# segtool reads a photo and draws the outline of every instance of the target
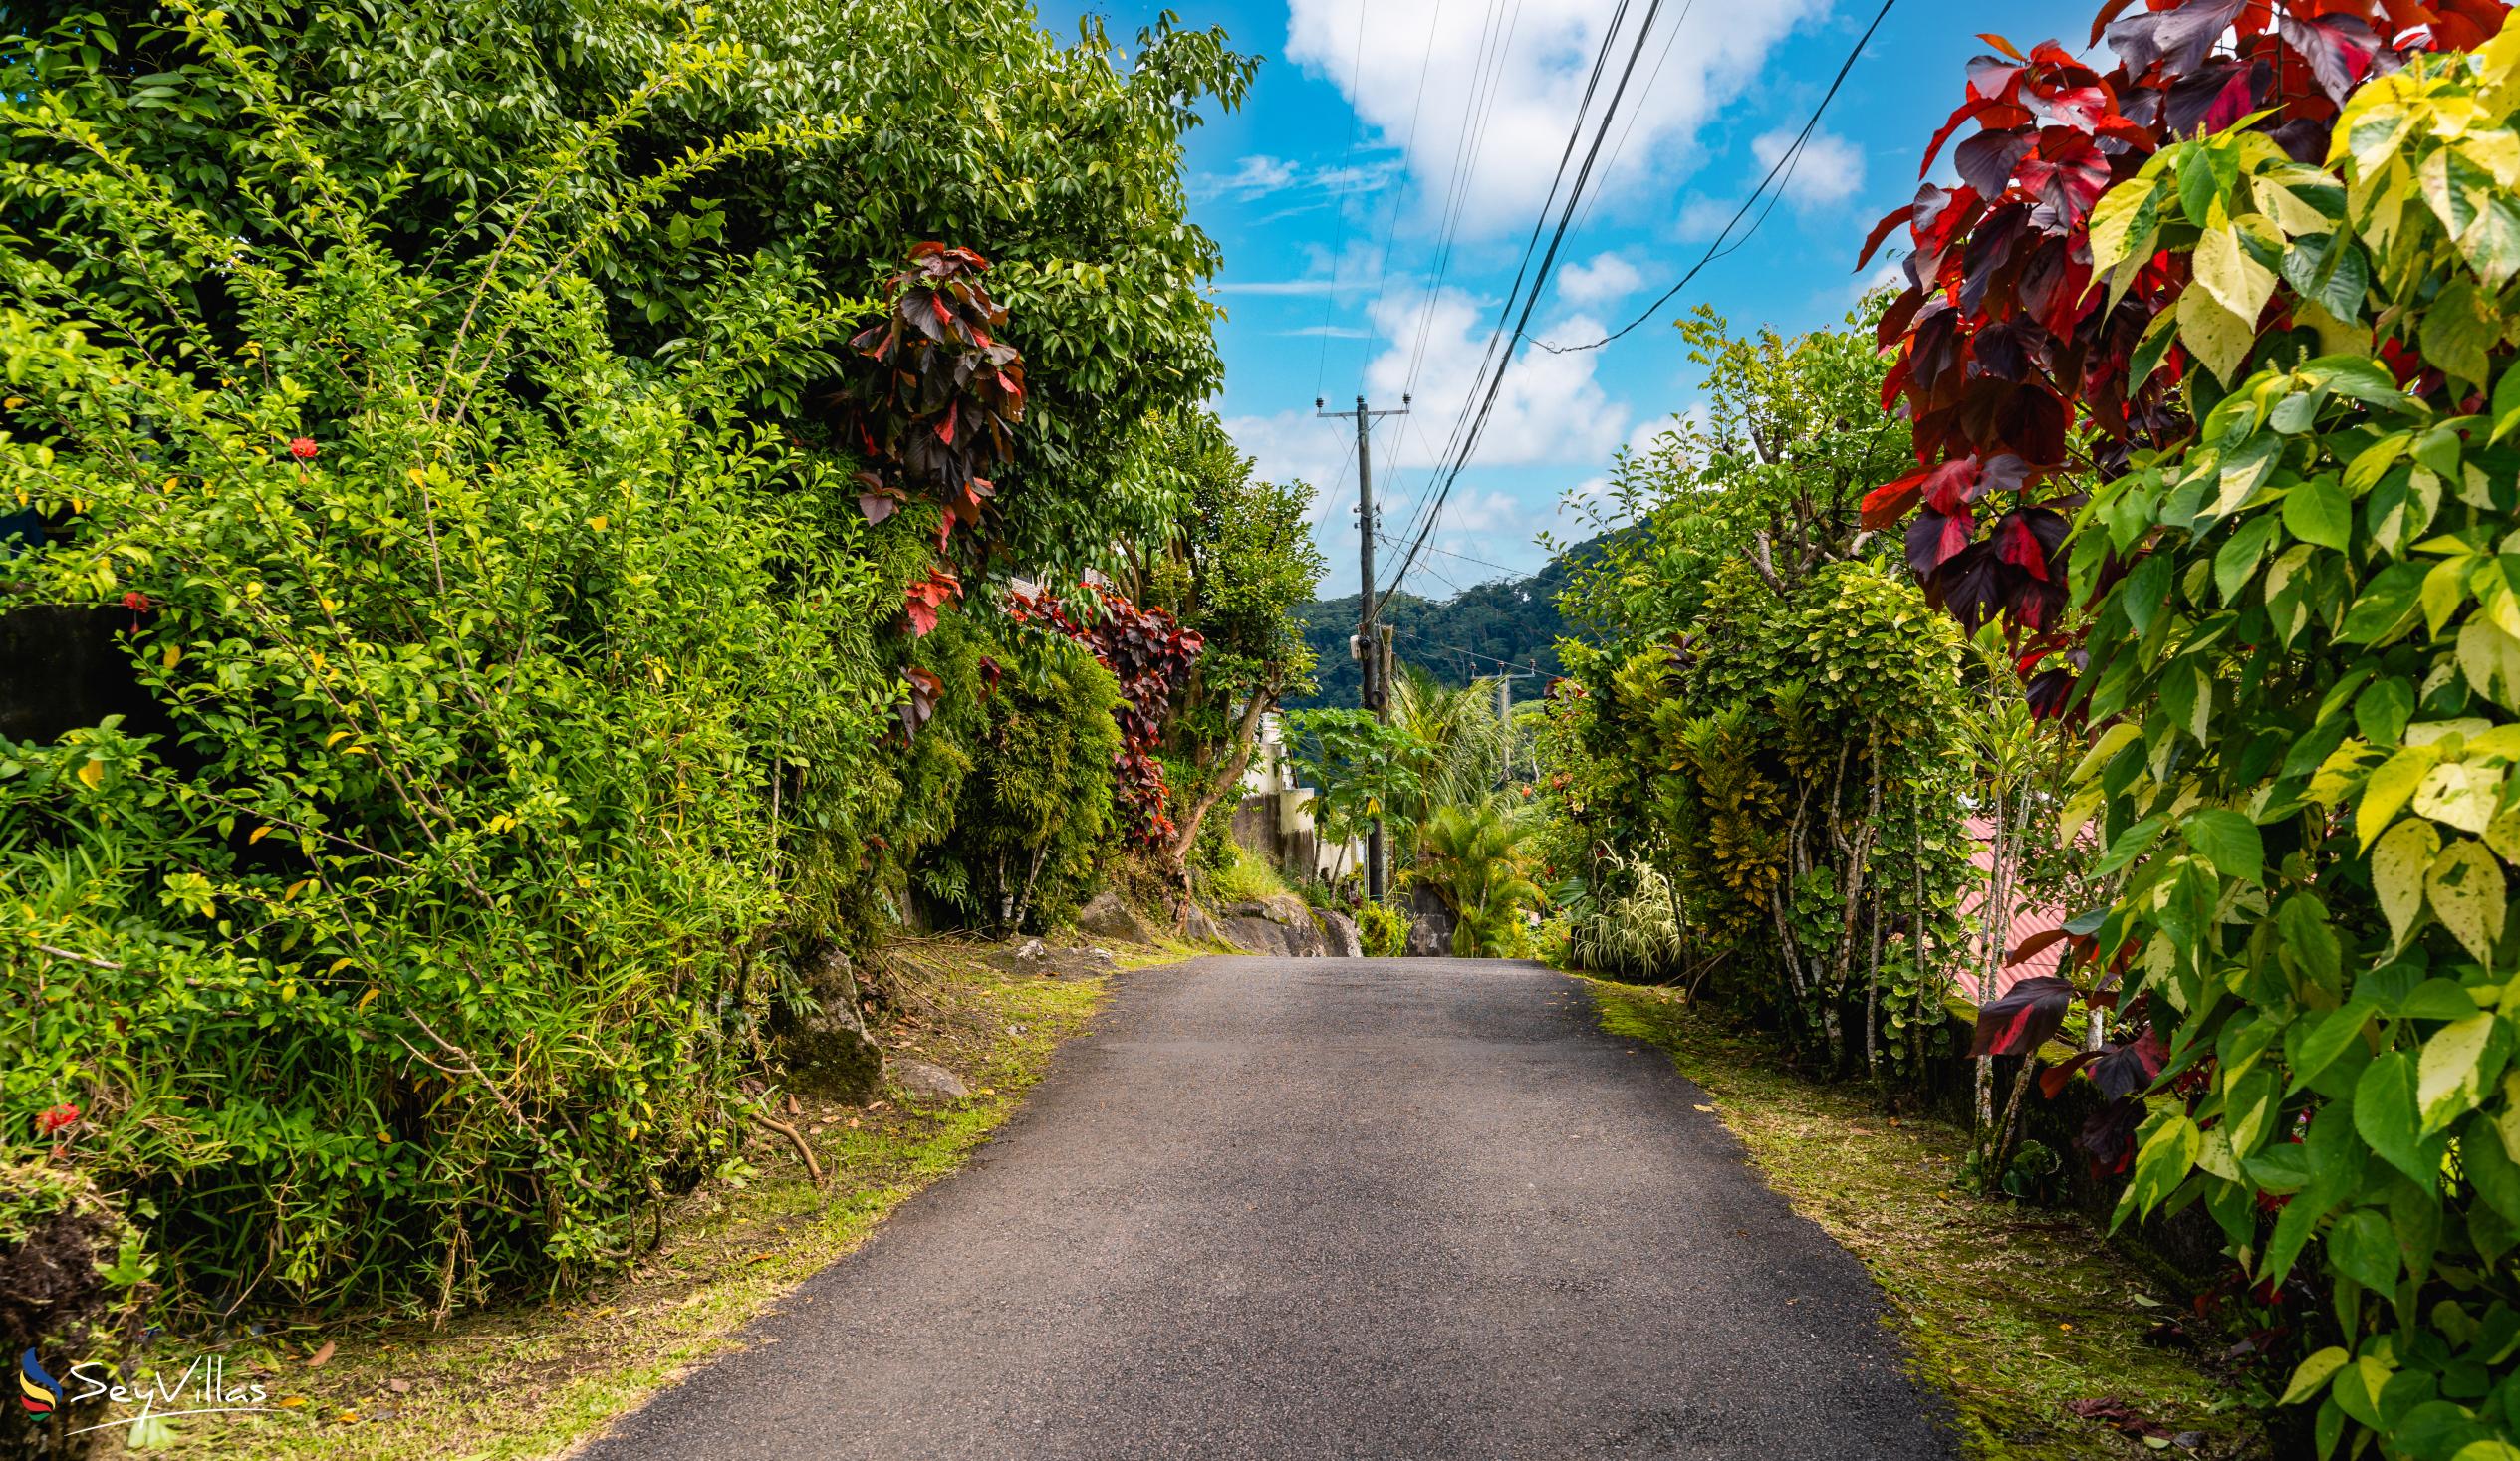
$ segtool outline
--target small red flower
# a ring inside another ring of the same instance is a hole
[[[292,439],[289,444],[289,452],[296,459],[303,461],[315,459],[319,449],[316,441],[312,437],[300,436]]]
[[[137,591],[128,591],[122,598],[123,605],[134,613],[147,612],[153,608],[153,604],[147,596]]]
[[[63,1102],[38,1114],[36,1122],[38,1136],[48,1136],[76,1122],[81,1116],[80,1107],[73,1103]]]

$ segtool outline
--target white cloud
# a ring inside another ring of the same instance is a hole
[[[1505,565],[1530,562],[1533,533],[1554,521],[1546,503],[1528,503],[1476,474],[1493,467],[1570,466],[1596,472],[1631,434],[1633,412],[1597,379],[1601,352],[1556,356],[1526,345],[1496,392],[1472,466],[1456,484],[1431,543],[1454,554]],[[1429,484],[1454,423],[1470,402],[1496,305],[1448,289],[1435,297],[1384,300],[1370,315],[1382,348],[1365,368],[1364,389],[1375,408],[1396,406],[1404,390],[1413,392],[1409,416],[1380,420],[1372,436],[1377,489],[1386,534],[1397,540],[1409,531],[1408,513]],[[1265,480],[1307,480],[1316,490],[1315,534],[1333,564],[1323,592],[1353,590],[1354,527],[1353,424],[1301,407],[1268,414],[1226,418],[1225,427]],[[1590,338],[1604,333],[1601,321],[1579,313],[1548,323],[1543,338]],[[1443,572],[1462,572],[1447,559]]]
[[[1780,179],[1783,194],[1799,208],[1831,207],[1853,196],[1864,185],[1864,153],[1851,142],[1824,130],[1814,130]],[[1775,166],[1794,145],[1795,129],[1779,129],[1754,138],[1751,146],[1763,174]]]
[[[1399,148],[1413,186],[1413,215],[1422,226],[1442,216],[1457,162],[1470,160],[1460,205],[1463,232],[1478,238],[1528,225],[1548,190],[1617,0],[1522,0],[1508,35],[1486,33],[1491,7],[1444,5],[1441,0],[1290,0],[1287,58],[1340,88],[1373,131],[1377,145]],[[1649,86],[1641,66],[1610,134],[1617,153],[1589,186],[1612,213],[1626,200],[1660,197],[1694,156],[1696,131],[1724,105],[1756,82],[1769,51],[1798,23],[1826,12],[1828,0],[1734,0],[1722,6],[1680,12],[1677,34],[1646,39],[1647,59],[1662,58]],[[1614,67],[1626,61],[1631,31],[1614,40]],[[1613,82],[1604,82],[1596,107],[1607,101]]]
[[[1720,235],[1739,211],[1739,200],[1692,195],[1684,200],[1673,223],[1673,233],[1679,240],[1689,242],[1711,241]],[[1746,217],[1741,226],[1748,226]]]
[[[1581,308],[1598,307],[1615,303],[1636,292],[1643,282],[1640,272],[1625,258],[1616,253],[1604,252],[1587,264],[1571,264],[1557,270],[1554,275],[1559,293],[1569,304]]]
[[[1227,174],[1207,174],[1193,181],[1193,191],[1202,196],[1233,195],[1246,198],[1281,190],[1295,181],[1301,170],[1296,162],[1265,155],[1250,155],[1240,158],[1235,172]]]

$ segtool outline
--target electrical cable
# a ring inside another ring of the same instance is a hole
[[[1598,340],[1581,345],[1561,346],[1537,339],[1532,344],[1550,353],[1560,355],[1600,349],[1625,336],[1654,316],[1710,263],[1740,248],[1774,208],[1775,197],[1770,197],[1758,220],[1727,248],[1724,243],[1782,171],[1790,175],[1789,164],[1794,163],[1865,48],[1892,8],[1896,0],[1886,0],[1849,54],[1791,146],[1781,155],[1696,262],[1676,282],[1634,320]]]
[[[1460,473],[1473,456],[1513,359],[1513,345],[1525,338],[1531,315],[1539,302],[1582,196],[1600,156],[1611,122],[1615,120],[1663,1],[1650,0],[1616,88],[1607,104],[1582,167],[1577,171],[1546,252],[1542,256],[1509,339],[1488,380],[1486,392],[1460,441],[1457,456],[1447,447],[1450,464],[1425,520],[1390,587],[1395,591],[1440,519],[1441,512]],[[1617,34],[1619,15],[1615,14],[1596,68],[1596,79]],[[1577,124],[1569,139],[1569,154],[1582,131],[1583,109],[1579,109]],[[1534,243],[1547,219],[1535,221]],[[1522,280],[1519,271],[1514,287],[1519,291]],[[1492,337],[1490,355],[1495,356],[1495,341]],[[1513,301],[1509,295],[1507,309],[1510,313]]]

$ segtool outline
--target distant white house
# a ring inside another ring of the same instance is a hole
[[[1247,850],[1270,860],[1290,875],[1334,878],[1361,867],[1365,851],[1361,840],[1329,845],[1320,840],[1312,808],[1314,789],[1297,784],[1284,747],[1281,718],[1272,713],[1264,717],[1255,748],[1241,782],[1242,797],[1232,820],[1232,836]]]

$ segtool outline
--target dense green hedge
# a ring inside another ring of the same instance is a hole
[[[36,1010],[0,1035],[0,1149],[78,1168],[146,1224],[176,1305],[448,1306],[496,1289],[566,1282],[630,1256],[655,1202],[736,1161],[765,1015],[788,992],[787,949],[897,928],[914,874],[1033,849],[1008,823],[1053,830],[1031,916],[1078,899],[1108,798],[1111,676],[1057,640],[992,621],[984,601],[913,642],[901,593],[934,563],[932,508],[869,527],[825,402],[875,280],[930,229],[994,255],[1034,394],[994,540],[1087,558],[1170,507],[1164,494],[1100,491],[1148,408],[1188,403],[1213,383],[1208,308],[1192,287],[1214,252],[1180,217],[1177,139],[1188,101],[1243,74],[1212,36],[1151,40],[1127,75],[1097,46],[1053,48],[1020,5],[734,7],[693,35],[675,12],[448,3],[319,11],[260,5],[159,30],[113,15],[84,16],[10,54],[0,266],[0,487],[41,521],[43,542],[0,564],[0,606],[111,606],[170,737],[111,723],[0,751],[0,960]],[[932,718],[903,717],[906,674]],[[1043,797],[1086,810],[1044,823]]]

